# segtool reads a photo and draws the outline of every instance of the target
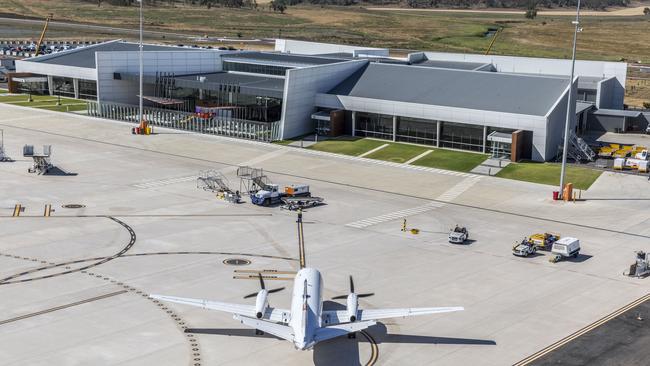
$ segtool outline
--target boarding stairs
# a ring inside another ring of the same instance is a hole
[[[263,169],[259,168],[254,168],[247,166],[240,166],[237,170],[237,175],[240,179],[240,190],[245,191],[249,193],[253,193],[267,188],[272,182],[264,173]]]
[[[215,170],[207,170],[203,171],[200,171],[197,180],[197,188],[199,188],[215,192],[230,192],[232,191],[229,186],[227,178],[220,172]]]
[[[579,137],[573,132],[571,132],[569,138],[567,156],[577,162],[586,160],[591,162],[595,161],[596,154],[583,139]],[[561,146],[560,151],[561,153],[562,148]]]

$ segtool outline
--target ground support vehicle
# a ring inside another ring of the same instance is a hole
[[[462,244],[467,240],[468,240],[469,236],[468,230],[464,227],[459,227],[457,224],[456,227],[450,231],[449,235],[448,236],[449,243]]]
[[[566,258],[572,257],[577,258],[581,249],[579,239],[570,237],[565,237],[558,240],[554,243],[551,251],[554,256],[548,260],[554,263]]]

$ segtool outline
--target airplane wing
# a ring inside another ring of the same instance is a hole
[[[315,341],[319,342],[322,341],[338,337],[362,330],[367,328],[376,324],[376,321],[362,321],[364,322],[359,322],[340,324],[326,327],[318,328],[315,334]]]
[[[376,320],[388,318],[393,318],[414,316],[421,315],[461,311],[465,309],[462,307],[437,307],[435,308],[408,308],[386,309],[363,309],[358,311],[357,321],[363,321]],[[349,320],[347,310],[339,310],[335,311],[323,311],[322,317],[325,324],[332,324],[347,323]]]
[[[206,309],[215,310],[252,318],[256,318],[256,313],[255,306],[251,305],[229,303],[199,299],[175,297],[171,296],[157,295],[152,294],[149,297],[154,299],[187,305],[199,307]],[[290,316],[290,312],[287,310],[268,307],[262,319],[274,322],[288,323]]]
[[[294,336],[292,328],[288,326],[275,323],[254,318],[238,315],[237,314],[233,316],[235,320],[239,320],[242,324],[252,328],[260,330],[286,340],[293,342],[293,336]]]

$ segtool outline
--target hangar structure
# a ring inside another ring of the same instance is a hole
[[[562,143],[567,104],[572,82],[575,102],[571,107],[573,140],[589,130],[647,128],[644,114],[623,112],[627,63],[577,60],[575,80],[569,80],[570,60],[428,52],[413,52],[402,58],[390,57],[388,49],[277,39],[274,52],[239,51],[148,45],[144,49],[144,85],[145,117],[151,124],[206,133],[266,141],[289,139],[313,133],[329,136],[344,134],[490,153],[515,160],[526,159],[545,161],[555,159]],[[89,115],[137,122],[138,88],[138,44],[117,40],[16,62],[16,73],[10,87],[18,90],[26,87],[21,81],[38,80],[44,93],[65,95],[89,99]],[[623,115],[623,124],[615,119]]]

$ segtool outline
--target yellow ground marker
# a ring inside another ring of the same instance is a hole
[[[44,210],[44,216],[47,217],[51,216],[51,204],[46,204]]]
[[[21,204],[16,204],[13,213],[13,217],[19,217],[21,212],[22,208]]]

